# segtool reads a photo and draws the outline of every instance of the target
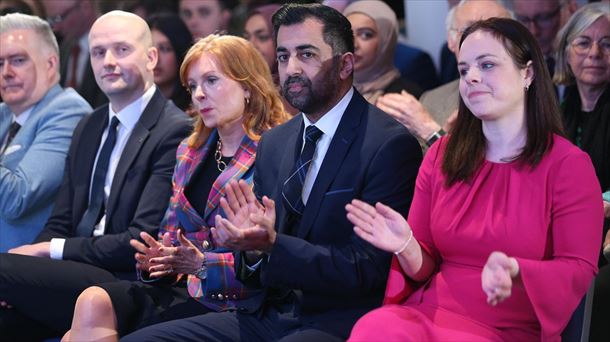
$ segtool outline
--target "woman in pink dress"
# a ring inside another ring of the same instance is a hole
[[[347,206],[348,217],[360,237],[381,249],[395,253],[386,293],[386,305],[367,314],[357,322],[350,337],[352,341],[377,340],[436,340],[484,341],[495,340],[558,340],[572,313],[586,292],[595,274],[602,229],[603,212],[599,185],[589,157],[563,137],[558,108],[541,50],[527,29],[514,20],[493,18],[472,24],[463,34],[458,62],[461,98],[458,117],[452,134],[439,140],[427,153],[419,172],[414,199],[406,222],[399,214],[379,202],[374,206],[355,200]]]

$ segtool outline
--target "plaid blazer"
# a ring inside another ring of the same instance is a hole
[[[170,233],[173,242],[177,243],[176,234],[178,229],[182,229],[186,237],[194,243],[205,255],[207,262],[207,278],[203,280],[189,274],[187,280],[189,294],[211,310],[222,311],[236,308],[235,302],[248,296],[248,290],[235,278],[233,254],[226,250],[216,249],[210,235],[209,227],[214,226],[214,217],[218,214],[225,216],[219,205],[219,201],[225,194],[224,187],[229,181],[243,179],[251,185],[257,144],[246,135],[243,139],[235,155],[226,168],[214,182],[208,197],[203,217],[192,207],[185,195],[184,191],[197,167],[206,157],[209,153],[213,153],[218,139],[218,132],[214,129],[205,144],[197,149],[189,148],[186,138],[177,149],[177,162],[172,179],[173,193],[159,232],[159,238],[166,232]]]

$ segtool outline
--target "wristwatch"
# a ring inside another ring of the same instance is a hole
[[[432,134],[426,141],[426,145],[429,147],[431,146],[439,139],[443,136],[447,134],[446,133],[442,128]]]
[[[198,269],[194,275],[198,278],[201,279],[206,279],[207,277],[207,261],[205,258],[202,263],[200,268]]]

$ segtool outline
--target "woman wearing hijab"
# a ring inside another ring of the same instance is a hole
[[[404,90],[418,98],[423,91],[416,83],[401,78],[400,73],[393,64],[394,52],[396,47],[398,27],[396,15],[388,5],[378,0],[355,2],[346,7],[343,13],[351,23],[354,34],[355,56],[354,84],[356,88],[370,103],[375,104],[378,97],[386,93],[399,93]]]

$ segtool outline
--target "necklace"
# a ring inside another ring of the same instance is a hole
[[[221,172],[222,172],[227,168],[227,164],[220,158],[222,158],[221,147],[222,149],[222,144],[220,138],[217,143],[217,145],[216,150],[214,155],[217,165],[218,170]]]

